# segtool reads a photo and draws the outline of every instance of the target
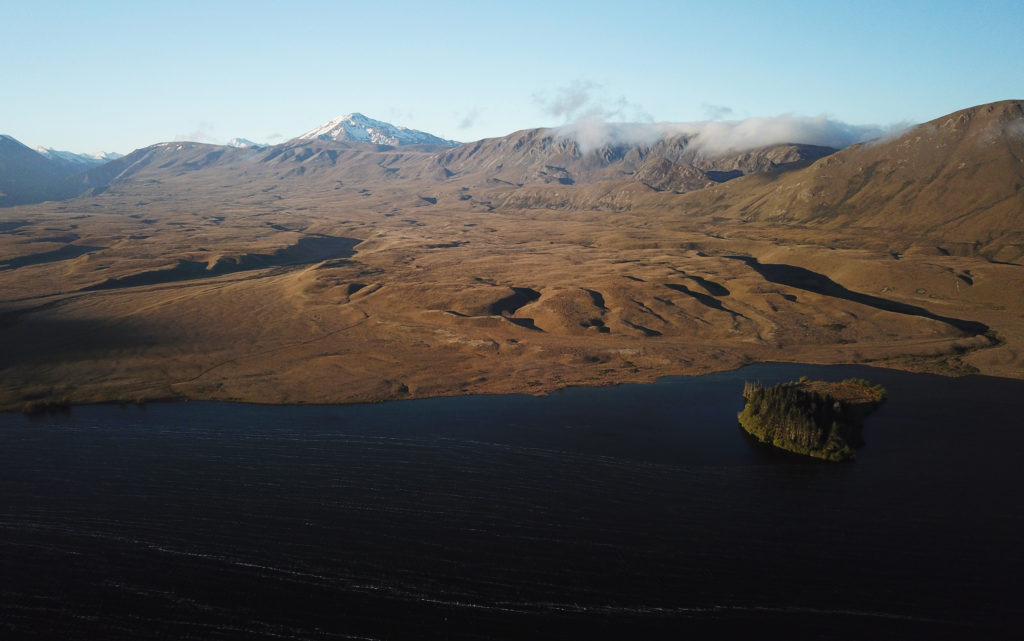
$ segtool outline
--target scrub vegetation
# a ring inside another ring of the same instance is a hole
[[[744,430],[764,442],[787,451],[831,461],[854,460],[855,449],[864,443],[861,434],[864,417],[886,399],[886,389],[862,379],[848,379],[838,383],[802,379],[769,387],[747,381],[744,390],[745,406],[738,419]]]

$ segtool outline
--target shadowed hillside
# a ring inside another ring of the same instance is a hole
[[[58,188],[58,183],[73,171],[67,166],[49,159],[7,135],[0,135],[0,207],[36,202],[64,196]]]

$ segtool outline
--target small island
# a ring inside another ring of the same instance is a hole
[[[770,387],[756,383],[746,382],[743,394],[747,404],[739,415],[739,423],[746,432],[764,442],[784,450],[830,461],[845,461],[855,459],[855,449],[863,443],[861,433],[864,417],[885,400],[887,391],[880,385],[874,385],[863,379],[849,379],[839,382],[816,381],[804,378]]]

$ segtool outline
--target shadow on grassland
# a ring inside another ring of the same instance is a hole
[[[988,334],[990,327],[980,322],[937,315],[925,308],[862,293],[851,291],[822,274],[801,267],[785,264],[762,264],[754,257],[734,255],[726,258],[742,261],[768,281],[821,295],[850,301],[884,311],[920,317],[945,323],[966,334],[975,335]]]
[[[0,271],[7,269],[17,269],[22,267],[76,258],[94,251],[105,249],[105,247],[67,244],[56,250],[42,252],[5,260],[0,260]]]
[[[101,319],[75,319],[44,317],[16,312],[0,313],[0,369],[29,365],[48,365],[64,362],[102,358],[117,359],[120,351],[164,345],[176,340],[169,328],[147,327],[135,321],[108,321]]]
[[[295,245],[281,249],[269,254],[245,254],[235,258],[223,258],[211,266],[204,262],[181,259],[172,268],[148,271],[117,278],[112,278],[98,284],[87,287],[81,291],[90,291],[162,284],[215,276],[244,271],[283,266],[310,264],[327,260],[348,258],[355,254],[355,247],[362,240],[353,238],[326,236],[312,236],[299,239]]]

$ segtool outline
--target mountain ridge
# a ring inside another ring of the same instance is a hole
[[[59,150],[38,145],[35,149],[38,153],[51,160],[68,164],[69,166],[87,168],[122,157],[123,153],[111,152],[79,153]]]
[[[224,186],[242,176],[254,185],[262,181],[301,181],[304,188],[333,189],[340,183],[386,180],[395,187],[477,202],[480,207],[626,210],[647,206],[666,206],[686,211],[688,216],[725,217],[749,222],[894,228],[910,234],[927,233],[946,239],[947,251],[981,251],[996,260],[1019,261],[1024,242],[1013,229],[1024,229],[1024,168],[1024,105],[1011,99],[964,109],[916,126],[898,135],[837,150],[802,144],[782,144],[739,151],[711,152],[699,144],[700,134],[683,133],[650,142],[608,144],[588,149],[558,130],[539,128],[446,148],[427,144],[394,145],[332,138],[329,132],[350,122],[381,123],[358,114],[339,117],[291,141],[270,147],[234,147],[182,142],[159,143],[81,173],[60,172],[8,135],[3,140],[34,168],[4,191],[7,205],[98,193],[144,175],[150,180],[173,176],[186,181],[196,172],[222,170]],[[46,185],[33,189],[32,175]]]
[[[429,133],[370,118],[358,112],[352,112],[335,118],[315,128],[300,135],[292,140],[326,140],[356,142],[370,142],[375,144],[396,146],[411,145],[431,145],[454,146],[461,144],[455,141],[444,139]]]

